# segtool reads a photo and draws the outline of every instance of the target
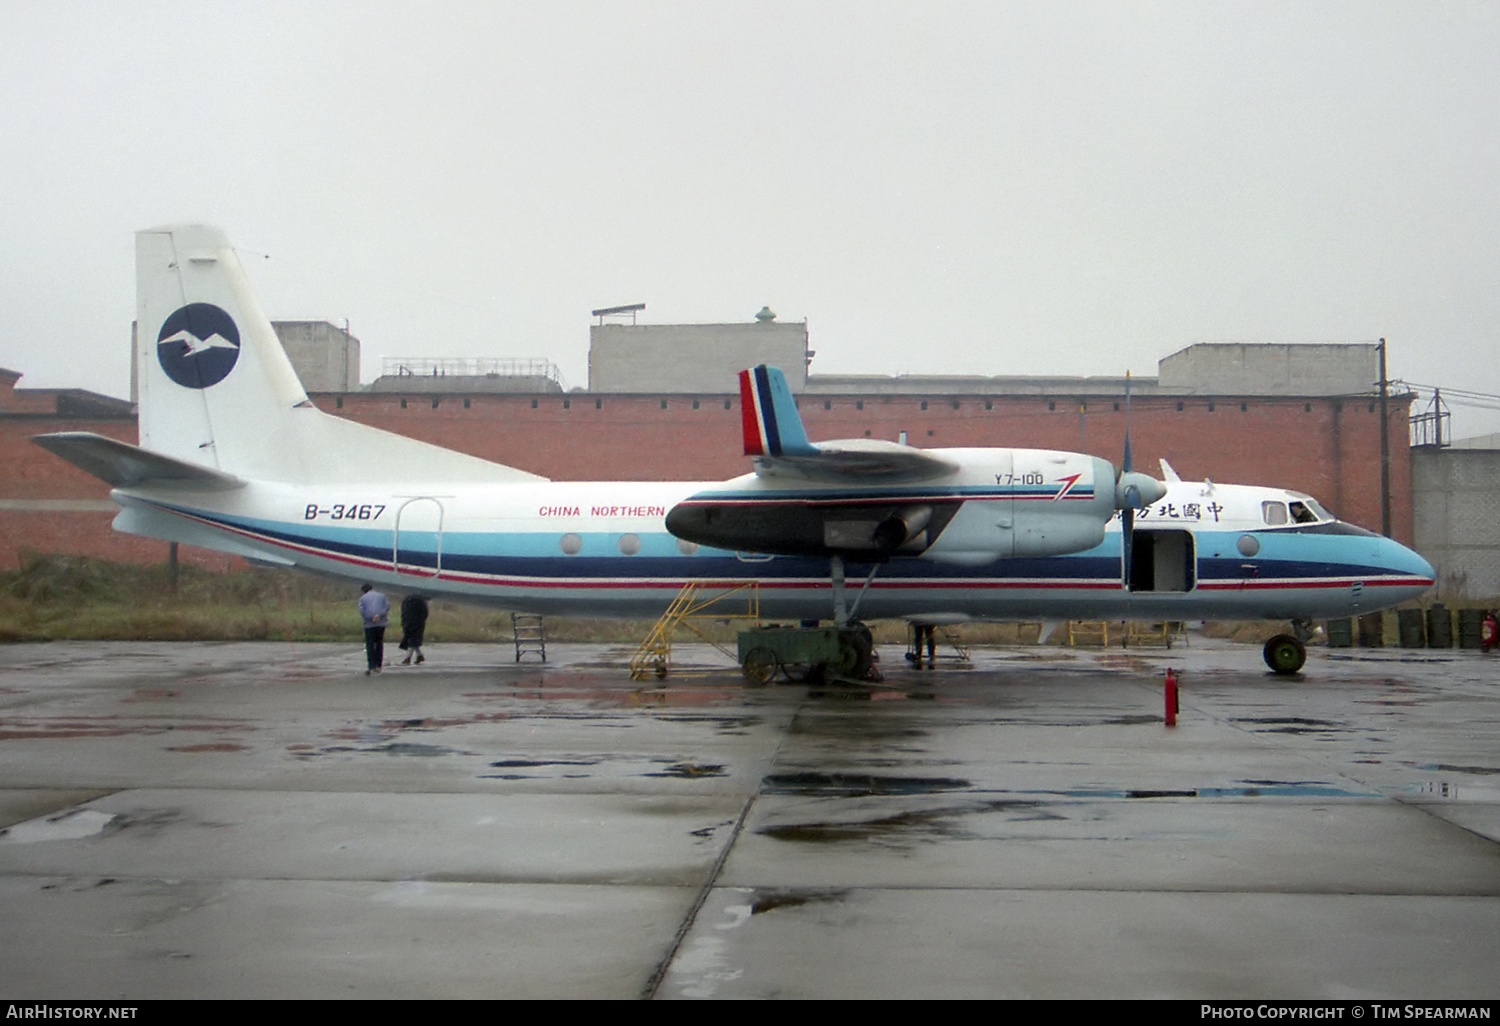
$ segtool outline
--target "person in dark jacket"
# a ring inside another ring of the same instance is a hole
[[[400,647],[408,653],[402,664],[407,665],[412,663],[414,657],[417,664],[424,663],[425,657],[421,651],[429,609],[427,599],[419,593],[412,593],[405,597],[401,606],[401,618],[403,633]]]

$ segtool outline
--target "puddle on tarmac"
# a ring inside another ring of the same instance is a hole
[[[1418,766],[1416,768],[1429,771],[1443,771],[1479,775],[1493,775],[1500,774],[1500,768],[1492,767],[1468,766],[1445,764],[1427,764]]]
[[[1269,717],[1261,718],[1251,717],[1249,718],[1233,718],[1230,722],[1254,725],[1257,732],[1266,733],[1306,734],[1334,732],[1342,732],[1348,729],[1344,724],[1338,722],[1298,717]]]
[[[902,777],[864,774],[852,774],[804,772],[800,773],[770,775],[762,779],[762,794],[793,795],[843,796],[924,794],[966,789],[972,786],[971,781],[955,778]]]
[[[653,758],[635,754],[611,754],[586,757],[564,757],[552,759],[520,757],[500,760],[489,763],[490,768],[504,770],[537,770],[533,773],[521,772],[480,774],[480,779],[516,780],[583,779],[595,776],[590,772],[547,772],[562,767],[577,767],[590,768],[610,765],[609,774],[616,777],[633,776],[690,780],[728,776],[725,764],[707,764],[659,757]]]
[[[678,762],[668,766],[662,771],[643,774],[650,777],[670,777],[682,779],[695,779],[709,777],[722,777],[727,775],[723,765],[711,764],[695,764]]]
[[[749,903],[751,915],[759,915],[783,908],[794,908],[814,904],[825,904],[845,901],[848,894],[848,890],[816,891],[789,891],[757,890]]]
[[[974,815],[1000,813],[1013,822],[1061,821],[1067,817],[1045,808],[1043,803],[1023,800],[997,799],[904,810],[882,816],[769,825],[758,829],[757,833],[775,840],[795,842],[832,843],[859,841],[902,845],[908,843],[973,838],[978,836],[961,824]]]
[[[33,740],[110,738],[134,735],[147,736],[168,733],[201,731],[243,732],[258,729],[243,721],[148,723],[126,721],[116,717],[98,717],[80,718],[52,719],[0,719],[0,740]]]

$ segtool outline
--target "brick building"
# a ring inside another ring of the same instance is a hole
[[[330,413],[557,479],[600,480],[722,479],[744,473],[738,395],[548,393],[537,394],[314,393],[313,402]],[[1186,479],[1208,477],[1224,482],[1279,485],[1312,494],[1346,520],[1376,530],[1381,527],[1379,405],[1373,395],[1153,395],[1131,398],[1132,443],[1138,468],[1155,473],[1162,456]],[[130,404],[81,391],[15,389],[15,372],[0,372],[0,567],[16,567],[23,550],[99,555],[128,561],[164,560],[166,545],[113,533],[106,487],[29,442],[31,434],[81,429],[135,442],[135,424]],[[948,392],[890,394],[872,389],[863,394],[803,392],[798,401],[810,438],[901,438],[921,447],[1008,446],[1080,450],[1120,461],[1125,423],[1123,394],[982,395]],[[1407,425],[1410,396],[1398,396],[1389,403],[1393,536],[1408,543],[1412,537],[1411,464]],[[184,550],[183,557],[223,566],[221,556]]]

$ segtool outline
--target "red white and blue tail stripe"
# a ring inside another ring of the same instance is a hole
[[[775,457],[816,455],[819,450],[809,442],[783,373],[779,368],[762,365],[739,372],[745,455]]]

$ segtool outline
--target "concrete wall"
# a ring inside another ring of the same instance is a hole
[[[358,339],[347,332],[325,321],[277,321],[272,325],[307,392],[336,392],[357,390],[360,386],[361,345]]]
[[[1158,362],[1158,378],[1162,390],[1180,390],[1203,395],[1343,395],[1372,393],[1378,388],[1379,372],[1378,344],[1371,343],[1285,344],[1257,343],[1198,343],[1172,354]]]
[[[1439,594],[1443,599],[1484,599],[1500,597],[1500,451],[1476,449],[1438,449],[1425,447],[1412,450],[1412,496],[1415,525],[1415,547],[1437,570]]]
[[[611,393],[722,393],[737,389],[737,373],[743,369],[761,364],[781,367],[793,392],[800,392],[806,383],[808,338],[807,323],[757,322],[733,324],[665,325],[596,324],[590,328],[589,391]]]

